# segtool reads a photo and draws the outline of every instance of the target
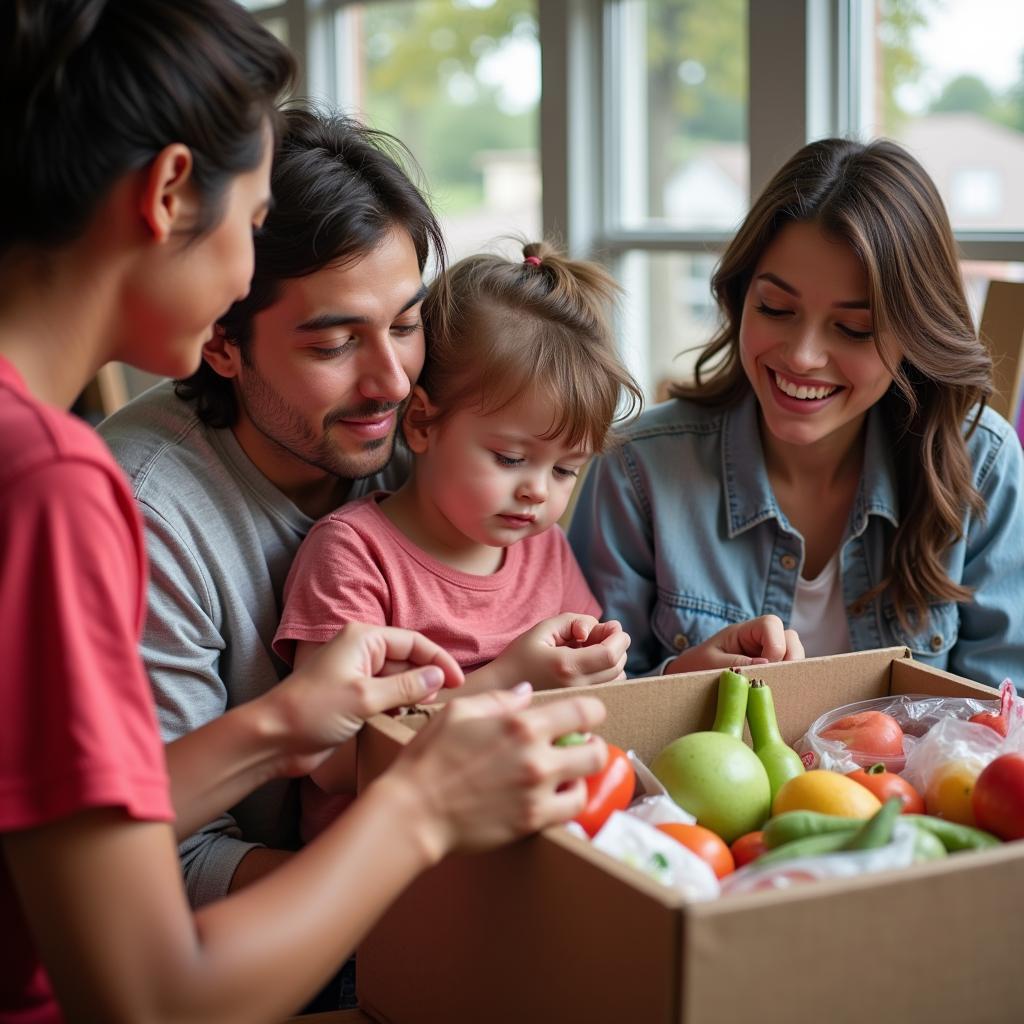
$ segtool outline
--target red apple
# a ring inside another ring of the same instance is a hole
[[[1024,754],[1012,753],[997,757],[984,768],[976,781],[972,798],[972,806],[977,826],[1007,840],[1024,838]]]
[[[900,757],[903,753],[903,732],[897,721],[890,715],[877,711],[866,711],[846,716],[838,720],[819,734],[823,739],[842,741],[850,750],[882,757]]]

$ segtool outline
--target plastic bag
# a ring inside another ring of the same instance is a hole
[[[670,797],[662,784],[633,751],[629,750],[626,754],[634,768],[639,790],[641,795],[626,809],[627,813],[653,825],[668,823],[695,824],[697,818],[681,807]]]
[[[593,846],[664,884],[673,888],[687,899],[696,901],[718,898],[720,886],[712,868],[703,860],[680,843],[646,822],[624,812],[617,811],[612,813],[592,841]]]
[[[722,895],[789,888],[806,882],[829,878],[849,877],[862,874],[905,868],[913,864],[916,829],[912,824],[898,821],[895,825],[892,842],[884,846],[866,850],[837,852],[794,859],[760,866],[756,860],[724,878],[720,886]]]
[[[1004,680],[1000,690],[1000,699],[995,710],[1000,711],[1007,720],[1008,726],[1006,738],[989,726],[967,721],[960,717],[948,716],[937,723],[922,737],[916,741],[908,753],[903,775],[922,794],[926,793],[937,769],[951,764],[962,763],[968,766],[968,774],[976,778],[983,768],[996,757],[1008,753],[1024,753],[1024,700],[1017,696],[1010,680]]]
[[[1002,697],[990,700],[922,695],[902,695],[879,698],[846,705],[827,712],[814,721],[803,736],[794,745],[808,769],[819,768],[845,773],[877,763],[883,764],[890,771],[901,774],[914,747],[939,723],[950,718],[964,721],[981,711],[998,711],[1008,701],[1012,716],[1024,716],[1024,699],[1016,697],[1012,683],[1005,680],[1000,691]],[[823,738],[820,734],[841,718],[861,712],[874,710],[889,714],[899,723],[904,733],[902,756],[887,757],[852,750],[841,741]]]

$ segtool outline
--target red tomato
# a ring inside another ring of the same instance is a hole
[[[608,758],[604,768],[598,773],[587,778],[587,801],[584,809],[575,819],[592,838],[597,833],[613,811],[625,809],[631,801],[635,786],[635,772],[626,754],[620,748],[607,743]]]
[[[979,712],[969,718],[970,722],[984,725],[994,730],[1000,735],[1004,737],[1007,735],[1008,727],[1008,720],[999,712]]]
[[[1013,753],[997,757],[984,768],[976,781],[972,797],[972,807],[977,826],[993,833],[1002,839],[1009,840],[1024,838],[1024,754]]]
[[[897,721],[889,715],[878,711],[866,711],[843,717],[821,732],[820,737],[843,742],[849,749],[881,757],[900,757],[903,752],[903,732]]]
[[[762,853],[766,852],[767,848],[764,843],[762,829],[744,834],[734,841],[730,847],[737,869],[757,859]]]
[[[710,865],[719,879],[735,870],[736,865],[730,848],[716,833],[700,825],[680,823],[663,823],[655,827],[678,841]]]
[[[851,778],[869,790],[883,803],[890,797],[898,796],[903,803],[902,814],[925,814],[925,804],[921,794],[906,780],[896,773],[887,771],[884,765],[878,763],[867,768],[845,773]]]

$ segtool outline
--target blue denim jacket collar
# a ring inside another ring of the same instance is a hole
[[[778,505],[767,474],[760,440],[758,402],[753,392],[749,391],[743,399],[725,412],[722,430],[722,484],[729,513],[728,536],[733,538],[769,518],[777,518],[785,530],[795,532]],[[898,507],[895,486],[895,467],[891,447],[887,442],[885,424],[881,410],[877,405],[868,412],[865,446],[864,469],[850,518],[851,534],[856,537],[865,530],[869,515],[880,515],[898,527]]]

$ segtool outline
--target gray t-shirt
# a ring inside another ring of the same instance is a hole
[[[266,692],[288,673],[287,666],[272,652],[271,644],[280,616],[282,591],[292,559],[313,522],[263,476],[241,449],[231,430],[207,428],[195,415],[192,405],[177,399],[169,382],[155,386],[105,421],[99,431],[128,477],[145,523],[150,572],[148,615],[142,642],[142,653],[156,698],[160,726],[165,740],[177,738],[234,707]],[[292,780],[277,780],[267,784],[181,844],[180,851],[189,899],[195,907],[226,895],[237,864],[255,844],[291,850],[298,846],[298,789]],[[378,489],[395,490],[408,472],[407,456],[400,450],[384,473],[351,483],[350,500]]]

